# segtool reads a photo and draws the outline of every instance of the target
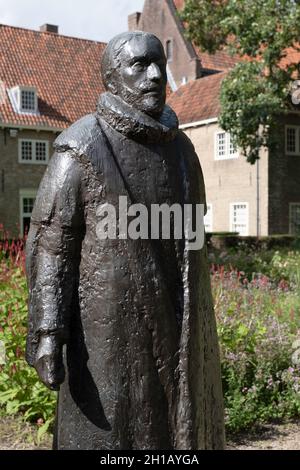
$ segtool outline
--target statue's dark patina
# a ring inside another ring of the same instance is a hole
[[[55,143],[55,151],[38,192],[27,243],[27,271],[30,294],[27,357],[29,364],[35,367],[42,381],[50,388],[59,391],[54,449],[222,449],[224,442],[222,396],[217,338],[206,253],[206,249],[188,251],[186,240],[100,239],[96,235],[97,208],[105,202],[118,207],[120,195],[127,196],[130,203],[153,204],[205,204],[204,182],[198,158],[189,139],[179,130],[176,114],[166,104],[166,58],[160,41],[150,33],[132,32],[117,36],[108,45],[103,58],[103,79],[107,92],[101,95],[96,113],[82,118],[59,136]]]

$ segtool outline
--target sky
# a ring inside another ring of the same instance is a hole
[[[127,30],[127,16],[131,13],[142,10],[144,0],[8,0],[0,0],[0,24],[4,24],[38,30],[42,24],[47,23],[58,25],[60,34],[106,42],[114,36],[119,33]]]

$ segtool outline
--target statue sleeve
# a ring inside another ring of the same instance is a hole
[[[67,341],[72,313],[72,303],[76,289],[81,248],[81,241],[84,228],[83,206],[79,163],[67,152],[54,154],[50,162],[39,188],[32,215],[30,228],[26,244],[26,272],[29,291],[28,314],[28,329],[26,355],[27,360],[30,365],[34,365],[36,353],[41,335],[55,335],[62,345]]]

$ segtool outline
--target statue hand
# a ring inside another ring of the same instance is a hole
[[[36,358],[35,364],[35,368],[41,380],[49,389],[58,391],[65,378],[65,371],[62,358],[62,346],[54,335],[44,335],[41,336]]]

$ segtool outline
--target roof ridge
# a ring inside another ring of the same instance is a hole
[[[3,23],[0,23],[0,28],[3,27],[11,29],[15,29],[20,30],[27,32],[36,33],[43,35],[43,34],[50,35],[53,37],[59,37],[69,39],[73,39],[81,41],[90,42],[98,44],[107,45],[107,42],[102,41],[98,41],[90,39],[83,38],[72,36],[65,35],[60,33],[55,33],[46,31],[42,31],[23,27],[15,26],[8,25]]]
[[[227,75],[228,75],[229,71],[225,70],[221,71],[218,71],[214,73],[210,74],[200,77],[194,79],[185,84],[182,84],[179,88],[191,86],[195,84],[201,83],[203,83],[204,79],[206,81],[213,79],[220,78],[220,76]]]

